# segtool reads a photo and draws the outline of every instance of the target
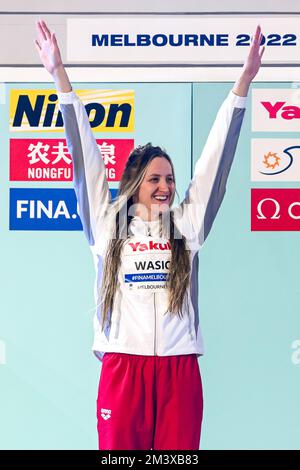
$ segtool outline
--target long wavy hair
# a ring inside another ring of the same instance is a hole
[[[102,308],[102,331],[107,321],[111,321],[110,314],[113,310],[114,299],[118,284],[118,275],[121,258],[121,251],[126,240],[129,236],[128,231],[132,217],[130,207],[134,206],[134,201],[149,165],[154,158],[159,157],[167,159],[171,166],[175,183],[175,176],[174,167],[170,156],[160,147],[148,143],[132,150],[127,161],[120,183],[116,200],[111,203],[114,207],[114,219],[115,235],[108,243],[100,292]],[[171,256],[166,287],[168,291],[168,310],[164,313],[176,314],[183,318],[183,305],[186,300],[186,293],[190,280],[190,251],[188,250],[185,237],[179,232],[174,222],[174,215],[171,209],[165,213],[159,213],[160,231],[160,237],[163,233],[168,235],[171,248]],[[169,204],[172,205],[175,194],[173,194]]]

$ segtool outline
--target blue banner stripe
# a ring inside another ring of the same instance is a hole
[[[124,275],[125,283],[139,282],[160,281],[166,281],[167,279],[167,273],[140,273],[138,274],[126,274]]]
[[[9,227],[10,230],[26,230],[33,231],[37,230],[54,231],[78,231],[83,230],[82,224],[79,216],[77,212],[77,201],[75,192],[73,188],[10,188]],[[117,189],[110,189],[113,198],[116,197]]]

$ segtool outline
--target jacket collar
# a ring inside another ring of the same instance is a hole
[[[147,221],[138,216],[134,216],[129,226],[129,230],[131,234],[135,236],[137,235],[150,236],[159,238],[160,236],[160,223],[158,219],[157,220]]]

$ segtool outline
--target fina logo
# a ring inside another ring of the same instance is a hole
[[[276,175],[284,172],[288,170],[291,166],[293,162],[293,157],[290,151],[294,149],[299,149],[300,147],[300,146],[292,146],[283,150],[284,156],[280,158],[276,152],[271,152],[271,151],[266,154],[264,154],[264,159],[262,162],[265,167],[269,169],[274,170],[278,167],[280,168],[280,166],[282,162],[282,160],[286,159],[287,163],[285,167],[284,168],[277,171],[270,172],[266,172],[260,171],[261,174],[266,175]]]

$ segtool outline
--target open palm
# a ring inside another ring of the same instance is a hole
[[[35,45],[38,52],[41,60],[43,64],[47,71],[51,74],[62,64],[62,60],[54,31],[52,34],[49,30],[46,24],[43,20],[36,20],[36,31],[38,36],[38,40],[35,40]]]
[[[259,24],[256,29],[255,35],[251,44],[248,56],[243,66],[242,72],[251,80],[256,76],[261,65],[261,60],[265,49],[264,45],[260,51],[260,44],[262,36],[261,33],[261,29]]]

